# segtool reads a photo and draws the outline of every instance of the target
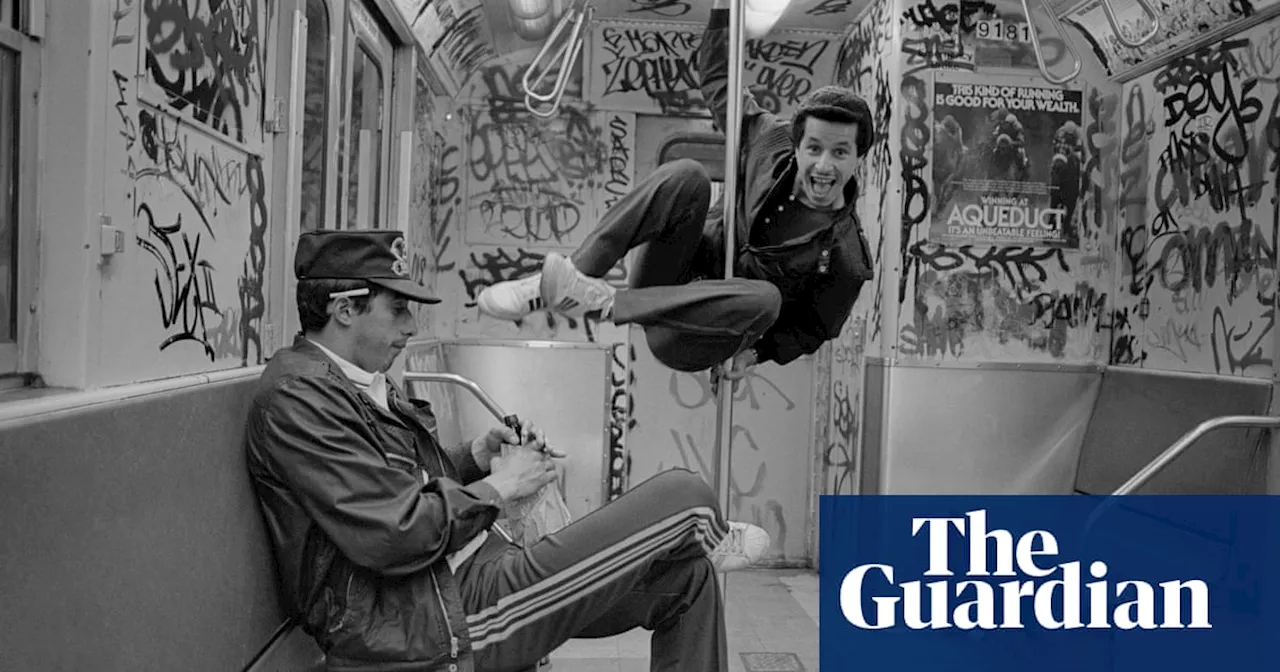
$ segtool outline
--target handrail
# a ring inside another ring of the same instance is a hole
[[[583,0],[581,8],[573,7],[563,13],[541,49],[526,69],[522,82],[525,93],[525,106],[534,115],[544,118],[553,117],[558,109],[565,90],[571,77],[574,64],[583,47],[585,37],[581,34],[584,25],[594,13],[594,9],[587,0]],[[550,64],[543,66],[542,61],[557,38],[576,14],[577,18],[567,40],[550,60],[560,58],[561,64],[550,94],[537,93],[536,89],[551,71]],[[552,104],[549,110],[541,111],[533,101]],[[538,67],[542,67],[536,79],[530,84],[530,77]]]
[[[1043,77],[1049,82],[1056,85],[1063,85],[1079,75],[1082,65],[1079,57],[1072,47],[1058,16],[1049,5],[1049,0],[1040,0],[1055,32],[1062,38],[1065,47],[1076,63],[1070,75],[1062,78],[1055,77],[1049,72],[1045,63],[1041,45],[1028,0],[1021,0],[1023,11],[1028,25],[1029,33],[1039,69]],[[1154,39],[1160,28],[1160,18],[1148,0],[1135,0],[1146,15],[1150,17],[1152,22],[1151,30],[1136,41],[1131,41],[1122,30],[1110,0],[1099,0],[1105,16],[1117,39],[1124,45],[1130,48],[1137,48]]]
[[[1076,63],[1072,73],[1063,78],[1055,78],[1047,69],[1038,35],[1038,31],[1034,22],[1028,0],[1020,0],[1028,26],[1028,30],[1039,69],[1043,77],[1051,84],[1062,85],[1070,81],[1079,75],[1082,65],[1080,59],[1067,38],[1066,33],[1057,16],[1049,5],[1047,0],[1041,0],[1044,8],[1056,33],[1062,38],[1065,47]],[[1110,0],[1100,0],[1105,4]]]
[[[1091,513],[1085,524],[1081,539],[1087,539],[1099,519],[1119,501],[1119,497],[1131,494],[1163,470],[1198,440],[1212,431],[1224,428],[1251,428],[1280,429],[1280,417],[1272,416],[1219,416],[1203,422],[1183,436],[1143,468],[1115,491],[1096,509]]]
[[[1203,422],[1181,438],[1148,464],[1113,493],[1112,496],[1121,496],[1130,494],[1146,483],[1202,437],[1212,431],[1223,428],[1253,428],[1280,429],[1280,417],[1266,416],[1220,416]]]
[[[468,390],[501,422],[510,426],[510,419],[515,417],[505,413],[492,397],[485,392],[476,382],[457,374],[437,372],[404,372],[403,377],[406,382],[444,382],[456,384]],[[516,431],[519,431],[517,423]]]
[[[1151,18],[1153,24],[1149,33],[1135,42],[1130,41],[1124,34],[1117,19],[1112,6],[1110,0],[1100,0],[1105,15],[1113,30],[1115,37],[1124,45],[1131,48],[1137,48],[1154,39],[1160,28],[1160,18],[1147,0],[1136,0],[1141,9]]]

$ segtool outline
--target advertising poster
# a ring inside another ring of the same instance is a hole
[[[1070,248],[1078,248],[1078,206],[1082,190],[1084,155],[1082,91],[1049,86],[960,83],[940,75],[934,85],[933,206],[929,240],[954,244],[999,244]]]

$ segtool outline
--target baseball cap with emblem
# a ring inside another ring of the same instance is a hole
[[[322,230],[301,234],[295,256],[295,275],[300,280],[312,279],[363,280],[403,295],[412,300],[428,304],[440,303],[440,299],[430,295],[423,285],[411,279],[408,249],[403,232],[395,230]]]

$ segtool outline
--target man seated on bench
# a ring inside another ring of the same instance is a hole
[[[677,468],[657,475],[580,520],[526,548],[510,542],[494,524],[503,503],[531,496],[555,478],[554,462],[537,435],[501,458],[503,444],[518,441],[513,431],[503,426],[449,451],[439,445],[430,404],[408,398],[384,373],[417,331],[408,302],[438,303],[409,278],[403,233],[383,230],[307,232],[299,241],[295,263],[298,308],[303,334],[272,357],[262,376],[248,417],[246,442],[249,468],[272,538],[285,606],[325,652],[329,670],[526,670],[570,638],[607,637],[641,627],[652,630],[651,670],[727,671],[724,613],[715,573],[748,567],[769,547],[768,534],[756,526],[723,521],[714,492],[695,473]]]

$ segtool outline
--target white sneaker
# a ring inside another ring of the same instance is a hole
[[[751,524],[731,521],[729,533],[709,556],[718,572],[729,572],[744,569],[758,562],[771,545],[770,535],[763,529]]]
[[[541,274],[535,274],[522,279],[500,282],[483,289],[477,297],[478,308],[483,313],[498,319],[507,320],[519,320],[532,313],[546,308],[541,292]]]
[[[603,280],[589,277],[579,272],[570,259],[559,254],[552,252],[545,257],[541,277],[541,293],[546,306],[569,317],[579,318],[589,313],[598,312],[606,319],[610,316],[616,289]]]

